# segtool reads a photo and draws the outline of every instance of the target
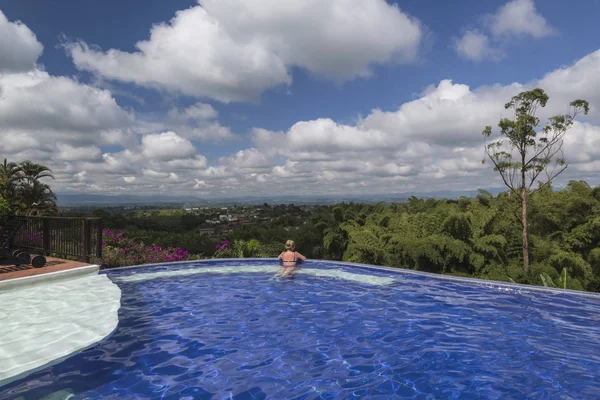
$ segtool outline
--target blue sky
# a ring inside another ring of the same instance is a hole
[[[598,38],[599,0],[581,0],[575,3],[524,0],[504,1],[373,1],[369,7],[359,0],[308,1],[302,8],[296,0],[282,6],[273,1],[216,0],[188,1],[130,0],[94,2],[64,1],[0,0],[0,10],[7,20],[0,27],[15,34],[6,56],[0,57],[0,83],[9,89],[0,101],[0,126],[6,136],[3,158],[31,158],[51,165],[58,176],[55,183],[59,192],[123,193],[132,191],[215,196],[258,193],[299,188],[304,193],[388,192],[471,189],[475,186],[501,186],[501,180],[480,163],[484,145],[480,133],[486,124],[495,125],[503,113],[502,105],[521,89],[538,84],[546,75],[565,67],[546,81],[551,98],[558,100],[547,110],[561,112],[574,95],[591,101],[593,111],[574,128],[572,138],[564,143],[573,156],[572,166],[563,179],[595,179],[595,154],[580,155],[575,149],[593,145],[598,113],[593,112],[598,95]],[[36,96],[36,110],[21,118],[1,112],[16,109],[27,95]],[[165,24],[145,54],[139,55],[136,43],[149,40],[154,25]],[[465,113],[450,123],[446,119],[455,109]],[[34,89],[23,81],[36,73]],[[172,20],[178,12],[185,23]]]

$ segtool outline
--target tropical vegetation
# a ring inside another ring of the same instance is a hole
[[[107,268],[124,266],[166,262],[184,261],[198,258],[190,255],[188,251],[180,248],[172,248],[155,245],[146,245],[143,243],[124,236],[125,231],[118,231],[104,230],[102,248],[103,252],[102,265]]]
[[[419,199],[413,196],[407,203],[379,204],[375,205],[343,204],[324,209],[312,217],[315,228],[323,236],[323,258],[339,259],[354,262],[405,268],[430,272],[451,274],[504,281],[563,287],[580,290],[600,291],[600,186],[592,189],[585,181],[571,181],[564,190],[554,191],[549,185],[531,195],[529,206],[529,254],[531,265],[529,272],[523,269],[521,225],[514,212],[519,206],[521,197],[511,192],[504,192],[494,196],[483,190],[473,199],[463,197],[457,200]]]
[[[56,196],[48,184],[42,181],[47,178],[54,179],[52,172],[48,167],[28,160],[19,163],[9,162],[5,158],[3,162],[0,166],[0,216],[9,214],[28,215],[55,215],[59,212],[56,201]]]

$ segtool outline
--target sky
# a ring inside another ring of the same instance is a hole
[[[217,197],[264,195],[392,194],[503,187],[502,179],[485,159],[483,129],[488,125],[494,126],[492,140],[499,138],[498,120],[512,115],[503,105],[518,93],[540,87],[551,97],[546,107],[537,112],[543,125],[551,115],[567,113],[570,101],[584,99],[590,102],[590,114],[579,117],[564,138],[564,155],[570,167],[554,181],[558,188],[570,180],[584,179],[592,186],[600,184],[600,49],[600,0],[557,1],[403,0],[130,0],[87,2],[76,0],[0,0],[0,158],[16,162],[31,160],[49,166],[56,175],[50,186],[59,194],[130,194]]]

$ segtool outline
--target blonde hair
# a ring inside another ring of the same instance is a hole
[[[285,246],[286,250],[293,250],[295,248],[295,244],[293,240],[287,240],[287,243],[286,241]]]

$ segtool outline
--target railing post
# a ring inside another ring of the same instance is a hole
[[[43,254],[46,256],[50,256],[50,220],[47,218],[43,218],[42,221],[43,226],[42,229],[43,250]]]
[[[90,225],[87,219],[82,219],[82,256],[84,260],[84,262],[89,263],[90,261],[89,251],[91,246],[90,239],[91,239],[90,230],[89,231]]]
[[[97,242],[96,257],[100,258],[101,260],[102,256],[102,252],[103,232],[103,228],[102,219],[98,219],[97,230]]]
[[[95,258],[102,258],[103,225],[101,218],[70,218],[26,216],[14,216],[11,220],[6,222],[6,229],[14,223],[23,224],[7,238],[9,247],[17,246],[39,254],[47,256],[54,254],[59,257],[64,256],[71,256],[80,257],[81,261],[89,263]],[[78,239],[78,225],[81,230]],[[94,229],[98,229],[96,233],[92,233]]]

